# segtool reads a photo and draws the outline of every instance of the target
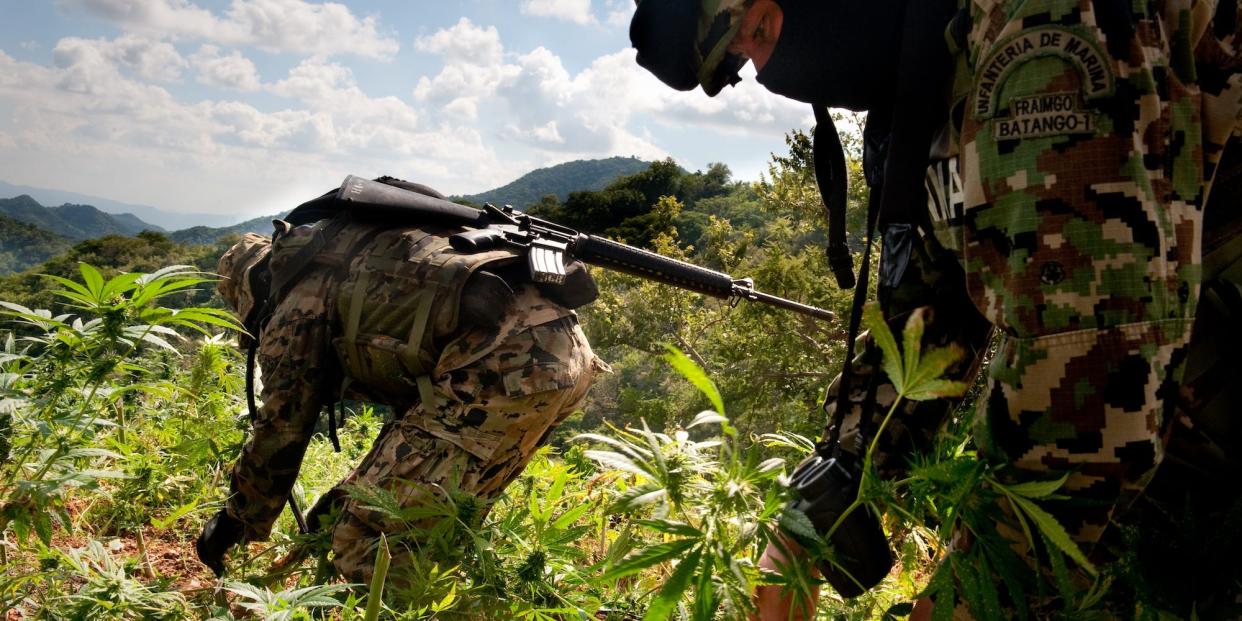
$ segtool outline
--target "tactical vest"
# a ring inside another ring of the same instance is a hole
[[[332,343],[347,383],[359,382],[376,395],[395,405],[431,399],[431,373],[440,355],[439,345],[458,330],[462,293],[472,275],[485,266],[497,269],[520,258],[518,253],[505,249],[473,254],[461,254],[451,249],[448,237],[459,229],[442,227],[394,227],[390,225],[352,223],[327,236],[310,260],[312,264],[337,270],[337,278],[331,298],[332,317],[341,327]],[[271,267],[274,281],[296,280],[296,275],[307,267],[302,260],[303,248],[335,223],[334,219],[297,227],[277,236],[272,246]],[[297,289],[273,292],[284,297]],[[287,300],[273,298],[273,308]]]

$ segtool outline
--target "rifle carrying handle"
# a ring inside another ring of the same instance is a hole
[[[703,268],[604,238],[581,234],[574,241],[572,252],[573,256],[587,263],[646,278],[720,298],[728,298],[734,294],[733,278],[726,274]]]

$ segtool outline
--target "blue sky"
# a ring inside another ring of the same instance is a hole
[[[739,179],[757,179],[773,151],[782,151],[785,131],[810,125],[809,109],[762,91],[745,70],[743,83],[715,98],[669,90],[635,64],[627,33],[632,0],[341,0],[0,0],[0,153],[0,181],[81,192],[173,211],[258,215],[283,210],[338,183],[347,174],[390,174],[426,183],[448,193],[470,193],[501,185],[532,169],[575,159],[633,155],[647,159],[670,156],[691,170],[718,161],[728,164]]]

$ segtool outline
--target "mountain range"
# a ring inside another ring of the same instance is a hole
[[[162,228],[143,221],[132,214],[108,214],[91,205],[67,204],[56,207],[46,207],[27,194],[7,199],[0,199],[0,215],[21,222],[27,223],[72,240],[81,240],[110,235],[134,235],[145,230],[163,232]]]
[[[11,191],[21,191],[12,198],[0,198],[0,274],[23,270],[41,263],[77,242],[109,235],[133,236],[144,231],[164,232],[173,241],[183,244],[212,244],[225,235],[253,232],[266,234],[271,232],[271,221],[283,214],[260,217],[229,225],[178,227],[175,222],[207,218],[217,221],[227,218],[205,214],[172,214],[153,207],[129,204],[68,192],[18,186],[0,182],[0,197]],[[523,209],[539,202],[544,196],[553,195],[563,202],[571,192],[601,189],[616,179],[648,168],[650,163],[635,158],[616,157],[600,160],[575,161],[533,171],[504,186],[477,194],[453,197],[453,200],[474,203],[511,204]],[[162,224],[174,223],[169,233]],[[57,200],[64,200],[60,206],[50,207]]]
[[[146,223],[146,228],[154,230],[177,230],[191,225],[224,226],[236,220],[234,216],[217,214],[180,212],[170,212],[146,205],[126,203],[96,196],[60,190],[12,184],[0,180],[0,196],[5,197],[27,195],[43,205],[60,205],[67,204],[90,205],[109,215],[130,215]]]

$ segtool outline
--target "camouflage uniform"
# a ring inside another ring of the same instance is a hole
[[[969,4],[970,27],[960,67],[950,156],[928,169],[929,206],[935,234],[925,237],[899,287],[880,293],[897,327],[913,308],[930,304],[936,321],[925,337],[934,346],[956,341],[974,355],[951,373],[969,378],[986,343],[989,323],[1003,336],[976,408],[976,439],[982,456],[1000,465],[1008,480],[1047,480],[1069,475],[1064,490],[1072,499],[1046,505],[1083,549],[1091,554],[1115,511],[1126,506],[1146,487],[1165,455],[1165,437],[1176,406],[1202,279],[1203,210],[1224,145],[1236,131],[1242,99],[1234,14],[1217,15],[1213,1],[975,0]],[[924,445],[954,402],[908,403],[885,440],[891,457]],[[871,399],[882,414],[895,395],[864,354],[851,394],[851,429]],[[999,527],[1020,545],[1024,539],[1016,523]]]
[[[979,451],[1009,480],[1054,480],[1064,473],[1068,500],[1046,503],[1080,546],[1098,557],[1106,553],[1097,546],[1114,514],[1142,492],[1166,455],[1166,435],[1180,401],[1182,429],[1229,433],[1235,425],[1203,417],[1205,409],[1228,412],[1232,392],[1218,389],[1222,379],[1194,364],[1191,333],[1205,277],[1203,212],[1223,151],[1238,129],[1242,90],[1238,2],[1231,0],[959,0],[960,13],[944,37],[958,46],[949,124],[932,147],[927,174],[929,216],[904,268],[899,260],[881,267],[880,303],[895,329],[917,308],[930,307],[933,320],[924,335],[925,347],[959,343],[971,355],[949,373],[961,380],[975,375],[993,327],[1002,335],[974,413]],[[640,3],[631,32],[640,64],[677,89],[701,87],[710,95],[737,79],[721,56],[735,34],[748,0],[702,0],[697,23],[683,22],[685,2]],[[842,436],[864,437],[875,428],[897,395],[879,368],[876,348],[864,347],[850,383]],[[905,403],[882,439],[882,472],[897,474],[910,451],[924,447],[958,401]],[[1237,246],[1219,239],[1224,258],[1206,266],[1215,282],[1209,297],[1226,318],[1242,304]],[[801,101],[853,101],[839,84],[816,84],[838,74],[787,61],[810,87],[796,90],[780,78],[772,83]],[[768,61],[815,43],[781,33]],[[836,56],[866,67],[881,60],[845,50]],[[822,47],[803,50],[813,62],[835,62]],[[999,525],[1020,548],[1024,535],[1012,524]],[[830,421],[842,383],[839,378],[830,389]],[[840,23],[822,23],[827,41],[843,29]],[[798,2],[777,0],[788,17]],[[1193,436],[1191,446],[1222,446]],[[1220,208],[1236,212],[1236,202],[1219,202]]]
[[[285,291],[276,292],[277,304],[262,331],[257,359],[263,371],[262,400],[251,437],[234,467],[226,512],[244,525],[245,540],[265,540],[284,505],[323,407],[333,401],[345,380],[351,397],[391,405],[397,416],[384,427],[368,455],[342,483],[364,483],[388,489],[406,507],[451,486],[486,500],[498,494],[513,480],[556,424],[577,408],[601,363],[593,354],[572,311],[547,300],[534,286],[519,285],[496,324],[460,325],[458,310],[464,284],[480,266],[503,264],[516,258],[506,251],[485,256],[457,255],[446,242],[453,229],[397,228],[352,223],[330,237],[309,266],[289,265],[300,258],[297,249],[325,228],[323,221],[313,226],[280,227],[271,248],[271,270],[278,277],[284,270],[300,270]],[[335,567],[350,580],[368,580],[380,532],[394,534],[403,527],[347,499],[332,535]],[[268,242],[251,234],[221,258],[221,293],[244,318],[253,303],[242,284]]]

